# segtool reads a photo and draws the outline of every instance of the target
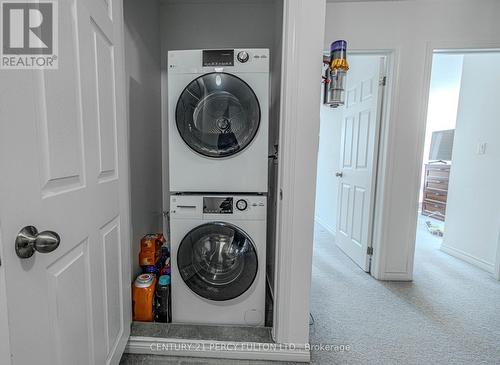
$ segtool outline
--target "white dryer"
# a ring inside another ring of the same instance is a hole
[[[172,195],[170,208],[171,220],[171,278],[172,300],[172,322],[177,323],[219,324],[263,326],[265,318],[266,216],[266,196],[180,195]]]
[[[169,137],[169,171],[171,192],[267,192],[268,163],[269,87],[269,49],[225,49],[223,50],[189,50],[168,52],[168,115]]]

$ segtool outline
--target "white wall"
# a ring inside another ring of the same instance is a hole
[[[293,343],[299,346],[309,342],[309,304],[311,283],[316,175],[317,150],[319,143],[319,129],[320,125],[319,110],[320,91],[319,84],[322,72],[322,41],[324,33],[325,0],[286,0],[284,4],[283,65],[281,112],[279,185],[283,192],[283,196],[278,205],[278,235],[277,256],[278,260],[276,293],[274,338],[280,343]]]
[[[127,101],[129,110],[130,170],[132,239],[133,245],[131,253],[132,261],[132,275],[137,274],[139,270],[138,263],[138,254],[140,247],[140,238],[148,233],[161,232],[162,212],[161,137],[161,95],[160,72],[160,41],[159,2],[155,0],[124,0],[125,38],[125,60],[127,91]]]
[[[333,109],[329,106],[321,105],[320,110],[320,132],[317,167],[316,197],[315,214],[316,221],[329,231],[333,235],[335,235],[336,229],[338,182],[339,178],[334,175],[339,170],[340,160],[340,149],[342,126],[342,115],[343,107]]]
[[[463,70],[452,161],[444,238],[442,249],[449,253],[469,261],[489,271],[494,272],[498,241],[500,218],[500,70],[500,53],[470,54],[464,56]],[[477,144],[483,142],[487,143],[486,154],[477,154]]]
[[[333,40],[346,38],[351,49],[361,50],[380,49],[394,51],[394,64],[395,78],[388,81],[394,83],[389,125],[387,135],[391,142],[387,150],[382,152],[386,167],[384,171],[387,183],[383,192],[384,208],[381,213],[384,223],[380,241],[381,247],[374,253],[376,260],[373,270],[375,277],[382,279],[412,280],[416,220],[425,128],[424,110],[426,106],[424,101],[428,88],[425,78],[426,52],[430,42],[462,43],[473,47],[478,43],[500,42],[500,23],[497,18],[500,13],[500,1],[492,0],[475,1],[463,0],[418,0],[407,1],[328,3],[327,8],[325,47]]]

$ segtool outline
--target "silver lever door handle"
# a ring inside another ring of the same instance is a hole
[[[336,172],[335,175],[337,177],[343,177],[343,173],[341,172]]]
[[[44,231],[39,233],[34,226],[26,226],[19,232],[16,238],[15,245],[16,254],[21,258],[25,259],[31,257],[36,251],[42,253],[48,253],[54,251],[60,245],[60,236],[56,232],[50,231]]]

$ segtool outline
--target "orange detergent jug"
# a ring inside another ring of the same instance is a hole
[[[157,278],[151,274],[140,274],[133,283],[132,292],[132,298],[133,320],[138,321],[144,321],[149,322],[153,320],[153,304]]]

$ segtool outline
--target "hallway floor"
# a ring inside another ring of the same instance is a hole
[[[315,324],[311,329],[311,342],[329,342],[335,344],[349,344],[352,348],[351,352],[331,354],[316,352],[312,354],[313,363],[322,364],[474,364],[500,364],[500,282],[495,280],[492,275],[469,264],[448,255],[439,250],[441,239],[430,234],[426,228],[425,219],[421,216],[418,223],[416,251],[413,282],[383,282],[375,280],[363,272],[333,244],[333,237],[319,225],[316,230],[312,296],[311,303]]]
[[[420,218],[418,228],[413,282],[380,282],[363,272],[335,246],[333,236],[321,226],[316,225],[311,307],[314,323],[311,327],[311,344],[350,345],[350,351],[340,352],[312,351],[312,364],[479,364],[500,364],[500,282],[495,280],[492,275],[439,251],[440,239],[431,235],[426,229],[424,218]],[[278,364],[271,362],[233,361],[130,355],[124,355],[121,364]]]

